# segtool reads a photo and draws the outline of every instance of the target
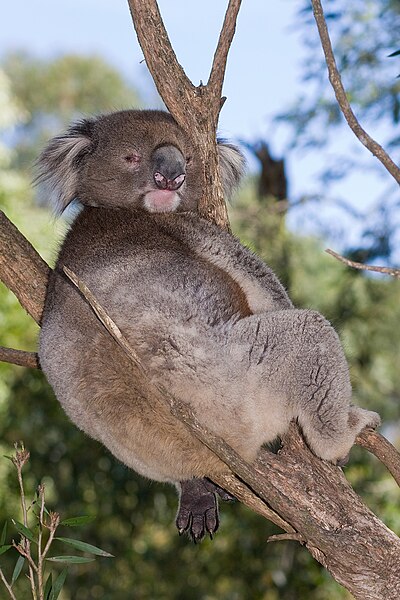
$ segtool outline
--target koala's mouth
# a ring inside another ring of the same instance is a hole
[[[166,190],[163,190],[158,189],[147,192],[144,197],[144,208],[150,212],[156,213],[169,212],[176,210],[181,202],[181,198],[176,191],[164,189]]]

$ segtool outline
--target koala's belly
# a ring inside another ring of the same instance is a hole
[[[140,319],[157,318],[163,317],[186,323],[193,320],[210,327],[216,326],[251,314],[245,294],[241,288],[227,273],[210,263],[196,257],[171,254],[154,260],[152,264],[143,266],[140,259],[121,272],[107,292],[107,303],[115,313],[121,316],[126,324]]]

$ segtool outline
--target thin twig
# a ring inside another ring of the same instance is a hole
[[[400,269],[387,267],[379,266],[366,265],[349,259],[340,255],[334,251],[330,249],[324,250],[329,254],[348,266],[356,269],[377,272],[388,274],[396,278],[400,278]]]
[[[22,468],[29,458],[29,452],[23,447],[19,451],[17,444],[15,445],[16,453],[13,462],[17,470],[17,474],[20,490],[22,512],[23,514],[23,520],[25,527],[28,527],[27,509],[22,476]],[[28,539],[21,536],[21,547],[25,550],[26,554],[25,555],[28,561],[29,578],[31,586],[33,600],[37,600],[37,596],[35,588],[34,570],[37,574],[37,567],[32,558],[30,550],[30,542]],[[17,547],[18,551],[22,554],[21,550]]]
[[[125,351],[143,375],[146,376],[145,372],[139,358],[118,327],[102,307],[88,287],[78,278],[74,272],[64,265],[63,270],[67,276],[79,290],[90,306],[98,318],[121,348]]]
[[[0,346],[0,361],[9,363],[24,367],[40,369],[38,355],[37,353],[13,349]]]
[[[12,544],[12,545],[23,557],[27,559],[29,565],[36,574],[38,569],[30,553],[22,543],[23,542],[21,542],[17,544],[13,539]],[[34,590],[32,590],[32,593],[34,593]],[[28,575],[28,579],[30,578]]]
[[[6,588],[10,596],[13,600],[17,600],[16,597],[13,592],[11,587],[8,583],[3,572],[1,568],[0,569],[0,577]]]
[[[60,521],[60,516],[59,514],[55,512],[51,512],[50,515],[50,523],[47,527],[49,530],[49,537],[47,541],[46,545],[42,553],[42,559],[44,560],[49,550],[54,537],[56,531]]]
[[[39,521],[38,547],[38,577],[39,599],[43,600],[43,562],[42,545],[43,527],[44,507],[45,501],[44,490],[44,486],[45,485],[41,484],[38,489],[38,495],[40,500]]]
[[[311,0],[315,19],[317,26],[329,74],[329,79],[333,88],[339,106],[348,124],[356,136],[360,141],[384,166],[397,182],[400,184],[400,170],[387,153],[361,126],[354,113],[348,100],[335,59],[323,11],[322,5],[320,0]]]

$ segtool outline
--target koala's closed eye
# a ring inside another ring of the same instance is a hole
[[[139,164],[141,160],[141,156],[139,154],[135,153],[130,153],[124,156],[124,158],[125,162],[129,165],[135,166]]]

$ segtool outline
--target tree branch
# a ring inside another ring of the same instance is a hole
[[[238,13],[241,5],[241,0],[230,0],[226,13],[223,25],[215,53],[207,87],[211,88],[216,96],[220,97],[222,93],[222,89],[225,73],[228,54],[235,32]],[[217,111],[218,109],[217,118],[218,118],[220,107],[216,106]]]
[[[342,256],[330,249],[324,250],[329,254],[348,266],[357,269],[383,273],[388,274],[396,278],[400,278],[400,269],[380,266],[376,266],[366,265],[362,263],[356,262]]]
[[[360,446],[362,446],[378,458],[388,469],[399,486],[400,486],[400,454],[394,446],[383,436],[379,432],[365,428],[357,437],[355,443]]]
[[[115,323],[100,304],[87,286],[69,268],[63,267],[64,272],[81,293],[97,317],[111,336],[122,349],[139,371],[139,375],[144,381],[144,389],[148,390],[152,397],[167,405],[173,415],[183,422],[194,435],[211,450],[255,491],[260,492],[267,483],[259,480],[251,466],[247,463],[223,440],[214,434],[200,423],[188,404],[171,395],[167,389],[162,386],[154,385],[149,379],[136,353]],[[269,509],[268,518],[288,531],[293,531],[290,525]],[[244,490],[237,479],[235,485],[236,492],[248,493],[250,489]],[[265,514],[266,507],[263,508]]]
[[[50,269],[30,243],[21,234],[0,209],[0,279],[16,296],[20,303],[36,322],[40,324]]]
[[[0,361],[14,364],[20,366],[24,366],[24,367],[40,369],[38,356],[37,353],[7,348],[0,346]]]
[[[329,79],[333,88],[339,106],[348,124],[356,136],[360,141],[383,165],[396,181],[400,184],[400,170],[383,148],[362,128],[354,114],[350,104],[337,67],[322,7],[320,0],[311,0],[315,19],[317,26],[329,74]]]

